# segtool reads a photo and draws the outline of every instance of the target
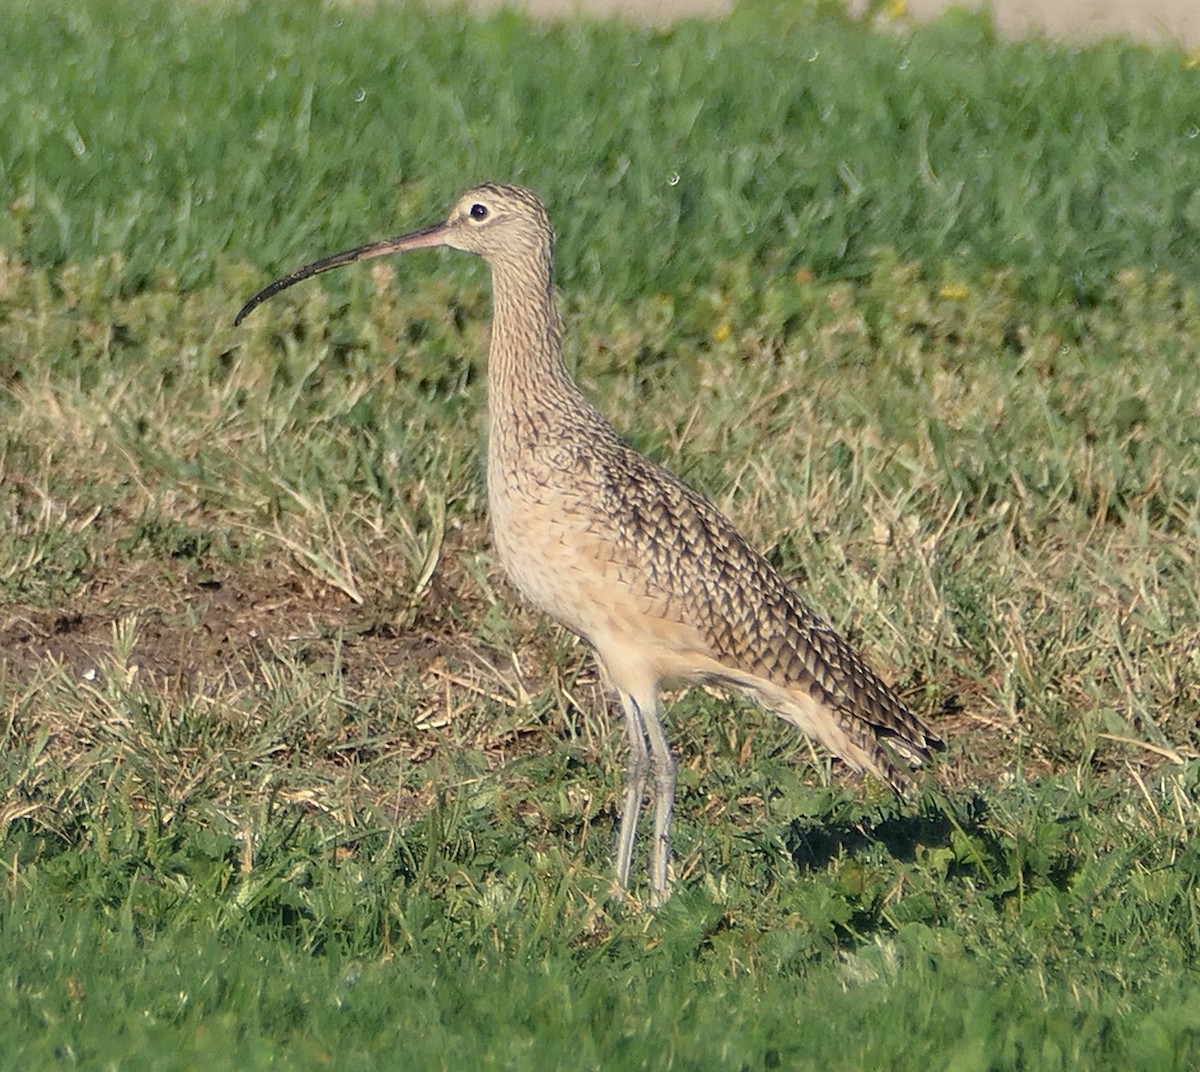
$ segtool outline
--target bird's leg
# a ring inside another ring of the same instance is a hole
[[[655,820],[651,864],[651,876],[653,888],[652,904],[659,905],[666,899],[669,876],[670,848],[670,832],[676,784],[676,766],[661,722],[661,709],[656,694],[647,706],[643,716],[650,747],[655,791]]]
[[[620,697],[624,711],[627,735],[630,753],[627,775],[627,785],[624,806],[620,824],[616,860],[617,881],[622,888],[628,888],[632,857],[647,778],[650,768],[650,758],[646,741],[646,728],[641,710],[631,695],[620,690]]]

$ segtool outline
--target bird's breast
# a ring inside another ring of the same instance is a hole
[[[581,539],[590,525],[585,495],[550,457],[540,456],[532,461],[491,450],[488,465],[488,495],[491,524],[497,556],[508,577],[527,599],[577,632],[588,635],[593,615],[588,605],[598,570]]]

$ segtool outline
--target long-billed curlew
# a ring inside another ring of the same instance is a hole
[[[658,693],[663,682],[715,683],[744,690],[858,770],[869,771],[899,791],[905,782],[881,742],[915,765],[943,746],[940,738],[918,719],[842,637],[813,611],[715,507],[668,472],[633,449],[585,397],[567,372],[561,353],[561,328],[552,293],[552,228],[540,198],[522,187],[487,183],[466,191],[443,223],[327,257],[275,281],[245,304],[235,324],[267,298],[303,279],[344,264],[397,252],[444,246],[478,254],[490,265],[493,284],[493,320],[488,361],[488,495],[496,552],[510,579],[530,601],[590,643],[622,701],[630,754],[627,785],[616,853],[617,879],[626,887],[648,775],[654,773],[655,812],[651,870],[654,901],[662,900],[668,886],[669,836],[675,789],[675,763],[663,728]]]

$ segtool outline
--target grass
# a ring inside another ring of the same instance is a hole
[[[17,5],[3,50],[0,251],[0,908],[0,1064],[13,1067],[374,1067],[390,1053],[414,1067],[1192,1068],[1197,1057],[1197,710],[1200,705],[1196,208],[1195,63],[1171,51],[999,43],[976,18],[878,34],[825,9],[748,2],[726,23],[668,30],[311,5],[179,5],[108,0],[85,7]],[[668,717],[681,765],[676,896],[654,915],[610,890],[610,857],[623,770],[620,730],[586,650],[515,600],[489,555],[480,472],[488,284],[478,264],[434,254],[347,271],[280,296],[235,332],[231,314],[270,277],[323,253],[434,219],[467,181],[486,176],[530,182],[555,215],[571,362],[587,391],[634,441],[715,499],[951,741],[950,753],[910,806],[856,782],[756,709],[695,690]]]
[[[0,243],[32,263],[55,265],[121,252],[123,286],[135,288],[166,272],[186,287],[215,279],[225,253],[268,270],[444,210],[454,190],[483,177],[519,178],[546,194],[562,234],[562,279],[572,293],[605,294],[623,303],[641,294],[709,288],[719,263],[810,267],[823,276],[855,277],[870,271],[880,244],[933,265],[1010,267],[1043,294],[1097,295],[1113,272],[1134,263],[1195,280],[1194,246],[1200,229],[1200,120],[1193,105],[1199,72],[1187,56],[1110,44],[1072,53],[1035,43],[999,47],[984,22],[958,17],[913,34],[878,35],[807,6],[751,1],[720,27],[688,22],[666,32],[571,23],[537,29],[510,15],[481,22],[400,5],[366,15],[337,5],[164,5],[144,10],[120,3],[16,7],[8,37],[9,72],[0,100],[9,119],[0,138],[0,178],[10,195]],[[47,74],[44,55],[67,58]],[[1072,65],[1069,85],[1058,77],[1062,61]]]

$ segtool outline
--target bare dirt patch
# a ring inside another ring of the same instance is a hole
[[[462,614],[482,614],[478,593],[468,585],[452,551],[409,620],[401,622],[397,608],[355,602],[339,589],[322,583],[282,558],[270,558],[244,570],[200,571],[161,559],[116,563],[100,567],[75,597],[54,608],[19,605],[0,606],[0,671],[17,682],[32,683],[51,665],[79,680],[92,680],[114,662],[122,628],[129,628],[136,641],[122,658],[142,683],[168,694],[221,693],[244,689],[260,677],[263,664],[285,660],[319,671],[335,669],[346,688],[367,693],[386,678],[420,681],[429,686],[431,704],[445,701],[440,683],[447,676],[462,687],[484,689],[482,668],[498,661],[461,627]]]

